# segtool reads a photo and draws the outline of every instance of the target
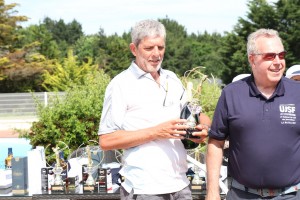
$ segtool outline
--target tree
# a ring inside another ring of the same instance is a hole
[[[73,54],[73,51],[70,49],[68,53],[68,57],[64,59],[64,60],[63,64],[61,64],[57,63],[55,67],[51,70],[45,71],[43,75],[44,79],[43,86],[47,91],[65,91],[69,88],[73,88],[73,85],[78,85],[83,84],[87,75],[95,73],[97,71],[97,67],[96,65],[92,65],[91,59],[88,59],[87,62],[79,66],[76,58]]]
[[[222,59],[225,64],[222,69],[220,78],[221,78],[224,84],[227,84],[232,82],[233,77],[234,77],[239,74],[244,73],[250,73],[250,68],[248,64],[246,49],[246,40],[235,33],[228,33],[224,38],[224,42],[222,47],[221,54]]]
[[[105,72],[109,74],[112,78],[113,77],[122,71],[128,68],[131,62],[131,58],[133,57],[129,48],[129,43],[116,35],[112,35],[107,38],[107,49],[105,50],[105,54],[108,55],[107,58],[108,62],[104,68]]]
[[[186,70],[192,68],[192,66],[189,66],[188,60],[190,53],[191,49],[186,47],[188,46],[187,45],[188,41],[186,41],[188,35],[184,26],[180,25],[174,20],[172,20],[167,17],[163,19],[159,19],[160,22],[165,26],[167,34],[166,45],[166,49],[164,57],[163,66],[166,70],[167,69],[174,71],[174,72],[179,75],[183,75]]]
[[[89,58],[96,58],[99,54],[100,49],[98,45],[99,43],[99,37],[96,35],[89,35],[87,36],[83,36],[76,41],[74,45],[74,54],[77,56],[78,60],[78,61],[83,62]]]
[[[64,41],[69,45],[71,45],[75,43],[82,35],[83,37],[83,33],[81,24],[74,19],[72,22],[66,24],[64,21],[64,20],[61,19],[57,21],[53,20],[48,17],[44,18],[44,19],[42,24],[45,25],[46,29],[49,30],[53,37],[56,42],[57,40],[57,43]]]
[[[97,36],[98,38],[98,47],[97,56],[95,59],[97,65],[107,73],[110,77],[114,77],[115,75],[128,68],[131,62],[133,57],[130,51],[129,46],[130,41],[128,41],[125,39],[115,34],[110,36],[105,35],[103,30],[100,30],[100,31]],[[127,37],[125,36],[125,38],[129,38]]]
[[[17,11],[13,10],[18,4],[13,4],[5,5],[3,0],[0,0],[0,67],[0,92],[13,92],[38,91],[42,91],[41,82],[42,84],[41,75],[44,70],[52,66],[53,65],[53,61],[47,59],[42,55],[37,52],[38,47],[39,49],[39,44],[35,42],[32,42],[25,45],[21,45],[22,36],[22,27],[17,24],[21,22],[27,21],[28,18],[24,16],[16,16]]]
[[[16,16],[17,11],[13,10],[18,4],[14,3],[5,5],[5,4],[4,0],[0,0],[0,56],[3,55],[3,51],[6,50],[11,50],[11,47],[18,38],[18,35],[14,32],[18,29],[21,28],[18,24],[19,22],[23,22],[28,20],[29,19],[25,16]]]
[[[45,25],[41,24],[39,25],[31,25],[26,28],[24,28],[17,31],[21,35],[20,39],[17,44],[16,48],[22,48],[23,46],[27,46],[32,44],[33,43],[39,44],[36,50],[43,55],[48,59],[59,59],[61,54],[61,51],[60,51],[57,43],[53,38],[51,33],[46,29]]]
[[[61,19],[57,21],[53,20],[48,17],[46,17],[41,25],[44,25],[46,29],[50,32],[52,37],[56,42],[58,46],[61,55],[59,59],[62,59],[67,56],[69,47],[70,48],[72,48],[76,41],[83,36],[83,33],[81,24],[74,19],[71,23],[66,23]]]
[[[42,54],[36,53],[35,49],[36,47],[34,43],[30,46],[27,46],[21,49],[15,50],[14,52],[6,54],[4,58],[0,58],[1,67],[0,70],[0,92],[19,92],[40,91],[44,91],[41,85],[43,81],[42,76],[44,70],[51,69],[55,65],[55,61],[51,60],[47,60]]]
[[[216,33],[211,34],[205,33],[201,35],[193,35],[190,37],[195,38],[195,43],[194,41],[192,48],[191,46],[192,52],[190,58],[194,64],[195,63],[197,66],[202,66],[202,73],[212,76],[220,78],[221,77],[222,69],[223,69],[225,65],[222,58],[221,54],[221,50],[223,46],[223,42],[224,40],[221,35]]]

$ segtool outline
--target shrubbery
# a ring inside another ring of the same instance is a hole
[[[87,144],[90,140],[94,140],[98,141],[98,137],[97,133],[100,120],[104,96],[106,87],[110,80],[109,76],[102,71],[98,71],[87,75],[82,85],[74,85],[66,91],[64,96],[57,95],[49,100],[48,106],[45,106],[37,101],[38,107],[38,117],[39,121],[33,123],[30,132],[21,134],[21,136],[30,139],[30,142],[33,147],[38,146],[44,146],[46,149],[46,156],[53,154],[52,148],[60,144],[65,144],[69,147],[69,151],[65,151],[65,156],[68,156],[69,153],[77,149],[83,143]]]

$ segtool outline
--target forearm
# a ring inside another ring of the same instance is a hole
[[[133,131],[118,130],[112,133],[105,134],[99,137],[99,142],[100,146],[103,150],[122,149],[126,149],[140,145],[154,140],[161,139],[183,139],[183,135],[187,132],[183,131],[188,127],[185,119],[174,119],[157,125],[153,127],[146,128]]]
[[[112,133],[104,134],[106,135],[101,135],[99,138],[99,142],[101,149],[105,150],[120,149],[126,149],[146,143],[154,139],[154,135],[150,128],[146,129],[143,129],[135,131],[131,131],[119,130]]]
[[[209,129],[211,125],[211,120],[206,114],[202,113],[201,113],[199,118],[200,120],[200,124],[207,127],[204,127],[208,129]]]
[[[224,141],[220,141],[216,140],[210,138],[208,142],[207,153],[206,159],[207,173],[207,199],[220,199],[219,181],[220,175],[220,170],[222,162]]]

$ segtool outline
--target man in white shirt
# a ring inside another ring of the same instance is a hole
[[[131,31],[132,42],[129,47],[135,58],[127,70],[114,77],[108,86],[106,91],[99,132],[99,143],[102,150],[120,149],[124,150],[122,159],[123,165],[120,173],[125,179],[120,189],[121,199],[147,199],[151,200],[166,199],[187,200],[192,199],[189,185],[190,183],[186,176],[187,169],[186,152],[181,141],[184,137],[186,127],[184,119],[179,119],[181,107],[183,105],[185,96],[185,90],[179,78],[172,72],[161,68],[165,50],[166,33],[165,28],[160,22],[153,20],[144,20],[136,24]],[[199,130],[193,134],[201,137],[197,142],[202,142],[207,136],[207,126],[199,124],[197,127]],[[210,124],[209,118],[201,113],[200,120],[204,124]]]

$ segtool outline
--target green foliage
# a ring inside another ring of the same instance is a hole
[[[244,73],[250,73],[250,67],[248,64],[246,49],[246,39],[243,38],[237,35],[232,33],[228,33],[224,38],[223,48],[221,53],[222,57],[223,63],[226,63],[226,67],[225,65],[221,70],[221,75],[220,77],[224,83],[225,84],[231,83],[233,78],[234,77],[239,74]]]
[[[0,92],[20,92],[39,91],[44,91],[41,86],[42,82],[42,75],[45,70],[50,69],[55,65],[53,60],[47,60],[42,54],[36,53],[35,48],[35,44],[32,44],[32,46],[27,46],[22,49],[16,50],[14,52],[8,53],[2,58],[0,58],[1,65],[0,70]]]
[[[20,39],[15,47],[19,48],[30,45],[34,43],[37,43],[38,45],[36,49],[36,50],[47,58],[50,59],[57,59],[61,58],[61,52],[57,43],[53,38],[53,37],[50,31],[46,29],[46,25],[40,24],[42,25],[30,25],[29,27],[22,29],[18,30],[19,35],[21,35]]]
[[[130,64],[132,60],[132,55],[129,48],[129,42],[122,38],[116,35],[114,35],[106,37],[103,35],[99,35],[99,44],[100,50],[99,48],[98,54],[96,58],[96,63],[108,74],[112,77],[124,70],[127,69]]]
[[[187,71],[185,74],[185,76],[181,77],[182,82],[186,87],[188,82],[192,82],[193,84],[193,88],[192,92],[193,94],[193,98],[199,99],[202,108],[202,112],[209,116],[212,119],[217,102],[221,94],[221,88],[222,86],[214,77],[210,78],[202,72],[204,68],[205,67],[196,67],[191,70]]]
[[[40,145],[45,147],[49,147],[46,153],[48,155],[53,154],[52,149],[59,141],[66,144],[70,149],[71,152],[79,147],[81,144],[86,143],[91,140],[98,140],[98,136],[97,134],[102,108],[105,90],[110,78],[101,70],[85,76],[84,80],[82,83],[75,85],[71,88],[67,89],[63,96],[58,93],[48,101],[48,105],[44,106],[40,101],[36,101],[38,108],[38,117],[39,121],[33,123],[30,132],[21,134],[21,136],[30,139],[30,142],[33,147]],[[68,156],[69,151],[64,154]]]
[[[55,41],[58,43],[65,41],[68,45],[72,45],[73,44],[82,36],[83,36],[83,33],[81,24],[75,20],[74,20],[70,23],[65,23],[64,20],[61,19],[58,21],[53,20],[48,17],[44,18],[44,19],[42,24],[45,25],[46,29],[50,31]]]
[[[1,54],[1,49],[10,49],[12,44],[18,39],[18,35],[14,32],[20,27],[16,25],[18,24],[17,23],[29,20],[26,16],[19,16],[13,15],[17,12],[13,9],[18,5],[16,3],[10,4],[5,4],[4,0],[0,0],[0,56]]]
[[[69,49],[68,56],[64,61],[62,65],[58,63],[51,71],[46,71],[43,75],[44,79],[43,86],[47,91],[64,91],[73,86],[74,85],[79,85],[84,83],[86,75],[92,74],[96,72],[97,70],[97,66],[91,64],[91,59],[90,61],[89,59],[87,63],[84,63],[80,66],[78,65],[76,57],[73,55],[73,51]]]
[[[87,36],[83,36],[77,40],[74,46],[74,54],[77,56],[78,60],[78,61],[83,62],[87,59],[90,58],[96,58],[100,53],[99,45],[98,44],[100,39],[98,36],[94,35],[91,35]]]

